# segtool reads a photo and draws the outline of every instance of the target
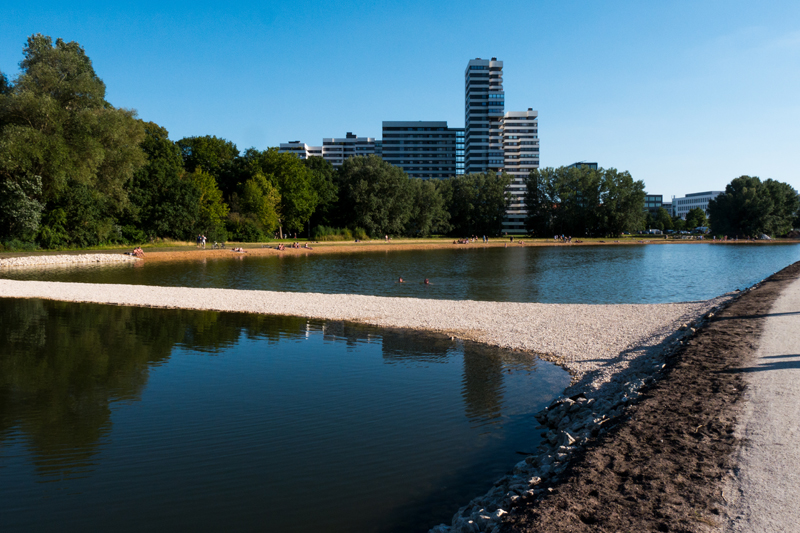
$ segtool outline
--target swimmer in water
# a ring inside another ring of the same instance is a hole
[[[429,279],[427,278],[424,279],[424,284],[428,285],[429,283],[430,285]]]
[[[404,283],[404,281],[402,277],[400,277],[398,281],[398,283]]]

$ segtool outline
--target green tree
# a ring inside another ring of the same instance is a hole
[[[707,218],[704,210],[698,207],[690,210],[686,215],[685,220],[686,228],[691,231],[698,227],[707,227],[708,223],[708,218]]]
[[[525,180],[526,186],[524,201],[527,213],[526,220],[526,228],[529,233],[537,237],[550,237],[556,234],[555,225],[556,210],[558,204],[556,169],[550,167],[542,169],[533,169]]]
[[[620,172],[613,168],[603,170],[603,178],[605,191],[602,197],[602,207],[603,217],[602,234],[610,236],[618,236],[627,231],[632,231],[641,225],[644,215],[644,207],[645,191],[644,183],[640,180],[634,181],[629,172]]]
[[[341,215],[340,222],[352,228],[361,227],[371,236],[380,236],[387,234],[402,234],[411,214],[411,197],[408,177],[400,168],[383,161],[380,157],[372,155],[347,158],[338,173],[339,200],[338,209]]]
[[[661,207],[654,214],[648,211],[646,214],[645,223],[645,229],[656,229],[664,231],[673,229],[674,224],[672,218],[667,211],[667,210]]]
[[[141,147],[147,156],[147,164],[137,171],[129,187],[129,194],[132,204],[124,231],[133,236],[138,230],[144,238],[159,238],[190,239],[195,230],[194,223],[199,218],[200,198],[201,191],[189,179],[183,179],[183,161],[179,147],[169,139],[167,130],[151,122],[144,123],[146,135]]]
[[[0,181],[0,237],[25,241],[32,241],[39,228],[43,206],[37,199],[41,194],[41,178],[37,176],[21,176],[14,180]]]
[[[236,161],[239,156],[239,151],[235,144],[230,141],[212,136],[200,136],[186,137],[176,142],[181,154],[185,170],[190,173],[195,171],[198,167],[211,174],[218,181],[218,186],[226,198],[235,191],[239,183],[235,166]]]
[[[686,227],[686,225],[685,220],[677,216],[672,218],[673,225],[673,229],[677,231],[685,231]]]
[[[216,181],[211,174],[198,167],[194,172],[185,175],[186,180],[199,191],[197,216],[193,225],[194,229],[207,235],[209,239],[223,241],[227,240],[224,223],[230,209],[223,200],[222,193],[218,187]]]
[[[334,221],[336,217],[334,212],[338,198],[338,190],[336,173],[336,169],[327,161],[320,157],[314,156],[303,160],[304,165],[312,172],[312,186],[317,193],[318,199],[317,206],[310,220],[311,227],[315,227],[319,225],[331,225]]]
[[[291,231],[302,231],[316,209],[320,198],[315,186],[318,182],[318,178],[295,154],[287,153],[280,153],[277,148],[270,148],[264,151],[259,151],[251,148],[246,151],[243,158],[245,165],[247,180],[259,172],[272,181],[279,192],[281,202],[279,211],[281,234],[284,229]]]
[[[507,189],[512,179],[505,173],[498,174],[491,171],[485,174],[468,174],[454,177],[444,181],[442,185],[448,211],[450,215],[451,234],[459,236],[483,235],[492,236],[499,235],[502,231],[502,222],[505,217],[506,209],[510,202],[511,196]]]
[[[758,177],[742,176],[730,182],[723,194],[710,201],[708,207],[711,220],[712,231],[717,234],[756,236],[763,233],[773,236],[783,235],[792,229],[800,204],[797,192],[788,184],[769,179],[762,182]]]
[[[561,234],[577,236],[617,236],[623,232],[640,229],[644,224],[647,216],[644,210],[644,183],[634,180],[628,172],[620,172],[615,169],[600,169],[559,167],[555,168],[537,169],[531,172],[526,182],[527,188],[525,200],[527,211],[526,226],[531,233],[540,237]]]
[[[251,215],[263,232],[270,234],[279,227],[281,197],[273,182],[258,171],[254,176],[244,183],[241,198],[242,214]]]
[[[445,233],[449,231],[449,214],[445,207],[445,201],[441,190],[440,181],[434,180],[410,179],[409,186],[411,201],[411,211],[405,229],[405,234],[412,237],[427,237],[434,233]]]
[[[43,223],[57,217],[47,216],[48,212],[60,209],[73,213],[65,219],[68,224],[63,230],[68,243],[93,242],[114,237],[116,219],[128,205],[126,185],[135,171],[145,163],[145,157],[139,145],[144,136],[144,130],[132,111],[115,108],[105,100],[105,85],[97,76],[85,51],[75,42],[68,43],[38,34],[29,37],[23,52],[20,75],[10,85],[4,80],[0,95],[0,182],[5,183],[4,190],[34,190],[26,185],[37,176],[41,179],[41,193],[27,199],[44,204]],[[76,193],[80,199],[71,198]]]

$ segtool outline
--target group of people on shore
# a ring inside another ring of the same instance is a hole
[[[140,258],[144,258],[144,253],[141,247],[135,247],[132,252],[125,252],[125,256],[126,255],[134,256]]]
[[[306,249],[310,250],[314,249],[308,244],[310,243],[304,243],[306,244],[302,245],[298,242],[293,242],[290,246],[290,248],[297,249]],[[278,244],[275,249],[279,251],[285,251],[287,247],[283,244]]]
[[[454,240],[452,244],[468,244],[476,242],[480,239],[477,235],[473,235],[473,236],[466,238]],[[488,238],[484,235],[481,239],[484,244],[488,243]]]

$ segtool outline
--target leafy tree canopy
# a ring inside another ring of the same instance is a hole
[[[574,168],[560,167],[533,170],[526,180],[525,202],[528,213],[526,220],[528,231],[537,236],[544,237],[560,234],[576,236],[613,236],[640,228],[645,221],[644,200],[644,185],[642,181],[634,181],[629,172],[620,172],[613,168],[607,169]]]
[[[226,196],[235,190],[237,184],[233,178],[230,167],[239,155],[239,151],[235,144],[230,141],[212,136],[207,135],[182,138],[176,143],[180,150],[183,160],[184,168],[190,173],[195,171],[198,167],[214,176]]]
[[[294,154],[288,153],[280,153],[277,148],[270,148],[264,151],[259,151],[252,148],[246,151],[243,158],[249,179],[259,173],[272,180],[280,196],[280,207],[278,211],[281,218],[281,227],[291,231],[302,231],[316,209],[319,202],[319,195],[315,188],[316,180],[315,174]]]
[[[167,130],[151,122],[144,123],[146,135],[141,147],[147,156],[147,164],[136,172],[129,188],[132,207],[127,222],[141,231],[146,238],[156,238],[191,239],[195,223],[199,217],[201,191],[189,179],[183,179],[183,161],[179,147],[169,139]]]
[[[405,229],[405,234],[412,237],[426,237],[436,233],[446,233],[450,230],[449,219],[450,218],[445,206],[445,200],[442,193],[442,181],[436,180],[424,180],[415,178],[410,180],[409,189],[411,200],[411,211]]]
[[[369,235],[380,236],[387,234],[402,234],[411,213],[411,196],[409,188],[409,178],[401,169],[384,161],[378,156],[371,155],[348,158],[338,172],[339,199],[338,208],[348,226],[364,228]]]
[[[699,208],[694,208],[687,212],[685,219],[685,225],[687,229],[691,231],[698,227],[708,227],[708,219],[706,215],[704,210],[698,207]]]
[[[451,234],[459,236],[484,235],[491,236],[500,235],[506,209],[511,199],[511,195],[506,191],[511,179],[506,173],[498,174],[491,171],[485,174],[469,174],[457,176],[441,183],[442,191],[450,217]]]
[[[728,235],[757,236],[763,233],[773,236],[783,235],[791,230],[800,205],[798,194],[789,184],[769,179],[762,182],[758,177],[740,176],[726,186],[725,192],[709,202],[708,208],[711,220],[711,228],[714,233]]]
[[[20,75],[10,85],[3,76],[0,93],[0,178],[5,190],[25,191],[27,204],[41,203],[46,211],[54,209],[56,204],[70,203],[62,196],[73,194],[72,188],[86,188],[91,194],[78,193],[84,200],[91,197],[102,203],[89,209],[103,219],[101,226],[108,226],[112,217],[128,205],[128,196],[125,186],[136,170],[144,164],[145,158],[139,144],[144,136],[144,130],[132,111],[115,108],[105,100],[105,86],[95,73],[90,60],[80,45],[58,39],[54,44],[50,37],[39,34],[29,37],[24,49]],[[39,177],[42,189],[29,185]]]

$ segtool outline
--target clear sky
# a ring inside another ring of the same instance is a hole
[[[262,149],[295,139],[317,146],[323,137],[341,137],[347,132],[380,138],[382,120],[446,120],[450,126],[463,127],[464,70],[469,59],[496,57],[503,61],[506,110],[538,109],[542,166],[560,166],[579,161],[596,161],[602,166],[625,170],[645,182],[648,192],[668,196],[719,189],[741,174],[777,179],[800,188],[800,1],[634,1],[626,2],[568,1],[429,1],[177,2],[7,2],[0,9],[0,70],[15,77],[27,36],[37,32],[82,44],[107,88],[107,98],[114,106],[136,109],[141,118],[167,127],[173,140],[195,135],[214,135],[233,141],[242,150],[251,146]]]

